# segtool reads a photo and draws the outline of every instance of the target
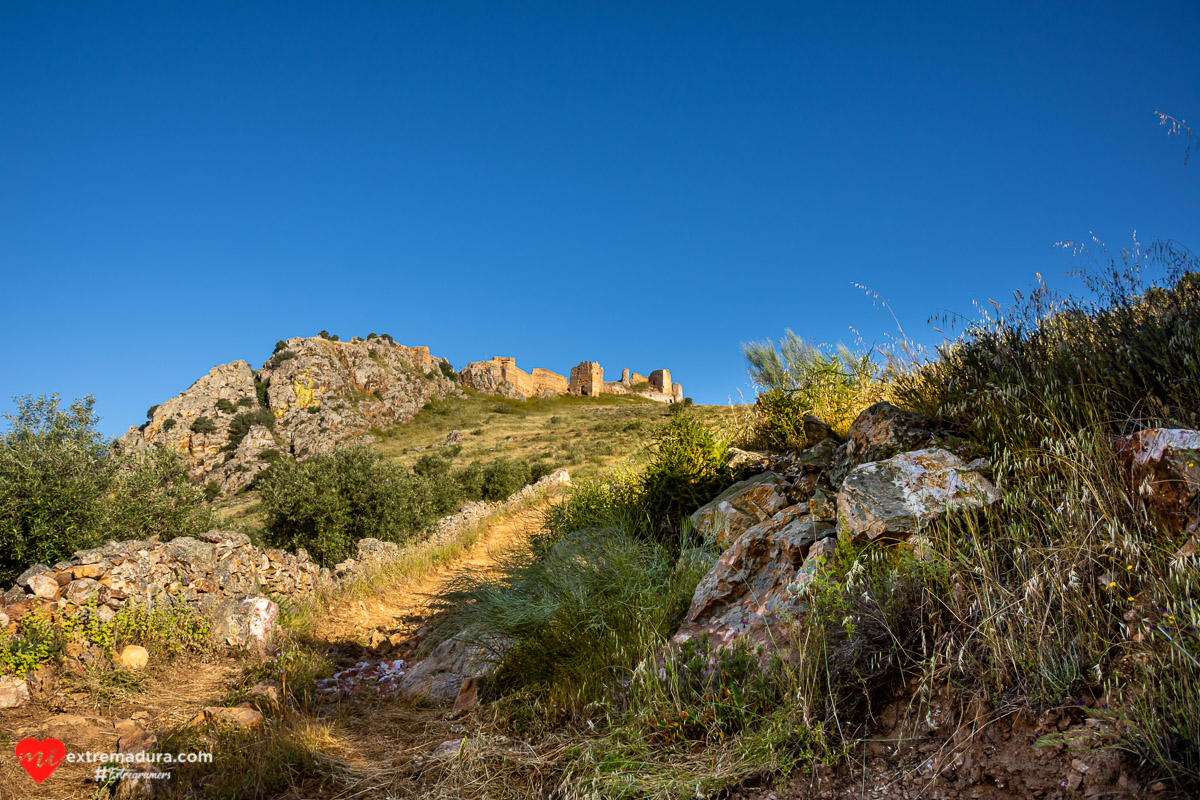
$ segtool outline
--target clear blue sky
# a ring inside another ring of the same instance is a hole
[[[0,11],[0,260],[4,331],[0,341],[0,412],[19,394],[96,395],[104,431],[117,434],[214,365],[241,358],[258,367],[278,339],[327,329],[345,338],[377,331],[448,357],[455,366],[499,354],[563,372],[584,358],[602,361],[609,376],[667,366],[698,402],[725,402],[748,388],[739,342],[780,335],[787,326],[819,342],[881,339],[894,325],[852,282],[864,283],[889,300],[910,335],[930,345],[939,339],[925,318],[942,310],[971,313],[973,300],[1006,299],[1039,271],[1057,283],[1073,263],[1052,244],[1095,234],[1115,247],[1166,236],[1200,250],[1200,154],[1184,166],[1184,144],[1156,125],[1155,108],[1200,123],[1200,3],[1074,3],[705,3],[699,2],[5,3]]]

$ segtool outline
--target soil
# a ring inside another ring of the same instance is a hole
[[[727,793],[726,800],[944,800],[963,797],[973,800],[1064,800],[1083,797],[1122,800],[1145,797],[1174,797],[1163,784],[1141,781],[1132,762],[1114,746],[1118,738],[1111,728],[1103,698],[1083,697],[1076,704],[1050,710],[1040,715],[992,710],[983,700],[946,695],[920,703],[914,687],[909,686],[876,717],[871,737],[857,761],[836,770],[820,765],[805,775],[794,775],[780,784],[748,786]]]

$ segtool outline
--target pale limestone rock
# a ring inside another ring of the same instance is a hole
[[[928,449],[903,453],[886,460],[859,465],[847,475],[838,494],[837,504],[840,523],[855,537],[870,539],[903,539],[916,532],[922,524],[951,511],[981,507],[999,500],[999,493],[986,478],[950,452],[940,449]]]
[[[30,693],[26,681],[11,675],[0,675],[0,709],[17,708],[26,704],[30,698]]]
[[[40,573],[30,577],[28,581],[27,586],[34,595],[41,598],[51,600],[57,600],[59,593],[59,585],[52,573]]]

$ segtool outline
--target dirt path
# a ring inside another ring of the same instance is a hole
[[[401,630],[418,625],[429,613],[429,597],[446,587],[457,575],[486,573],[496,565],[496,554],[508,550],[526,539],[538,529],[546,503],[514,511],[509,515],[486,521],[487,529],[470,549],[458,558],[413,581],[389,586],[375,596],[350,600],[331,608],[317,623],[314,634],[316,639],[332,644],[337,644],[365,640],[373,630]]]
[[[337,785],[305,786],[291,796],[349,800],[353,798],[406,797],[418,794],[420,779],[429,756],[438,744],[464,735],[463,725],[451,718],[449,707],[420,705],[409,700],[384,698],[368,692],[327,704],[318,713],[330,724],[327,751],[343,764]],[[390,585],[371,597],[350,599],[330,608],[315,627],[314,636],[343,667],[362,661],[379,662],[381,648],[388,659],[409,656],[415,648],[420,629],[430,613],[430,598],[463,574],[479,575],[495,568],[498,555],[521,544],[539,529],[548,500],[487,521],[485,531],[472,547],[455,560],[412,581]],[[370,648],[372,636],[390,635],[397,646]]]

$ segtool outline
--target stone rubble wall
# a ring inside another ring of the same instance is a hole
[[[208,611],[261,594],[294,595],[310,591],[320,580],[329,578],[329,572],[312,561],[303,549],[296,553],[254,546],[246,535],[237,532],[213,530],[196,537],[180,537],[166,542],[155,538],[108,543],[100,547],[76,552],[71,558],[50,567],[36,564],[18,578],[17,585],[0,596],[0,617],[5,626],[32,610],[57,611],[69,606],[82,607],[93,606],[101,621],[112,619],[117,611],[130,604],[153,605],[167,598]]]

